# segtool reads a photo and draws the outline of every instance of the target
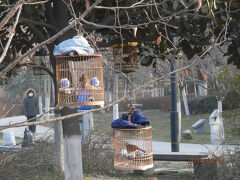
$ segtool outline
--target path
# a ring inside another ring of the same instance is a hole
[[[199,154],[205,154],[211,152],[224,152],[227,150],[234,150],[235,148],[239,148],[239,146],[229,145],[220,145],[202,144],[201,144],[183,143],[180,143],[180,152],[177,153],[185,154],[189,153],[194,154],[194,153]],[[153,154],[163,153],[167,153],[171,152],[171,143],[169,142],[163,142],[153,141]]]
[[[218,145],[204,144],[198,144],[184,143],[180,143],[180,152],[176,153],[177,154],[190,154],[188,153],[195,154],[193,153],[200,154],[205,154],[211,152],[221,152],[225,151],[229,149],[234,150],[237,146]],[[153,141],[153,154],[162,154],[167,153],[165,154],[171,153],[171,143],[169,142],[165,142]],[[37,125],[37,130],[36,137],[38,138],[42,137],[46,137],[54,134],[54,130],[51,128],[39,125]],[[26,121],[26,117],[24,116],[15,116],[17,117],[13,117],[0,119],[0,126],[2,126],[11,123],[17,123],[21,122]],[[12,131],[16,137],[23,138],[25,127],[15,127],[17,128],[12,128],[6,129],[0,132],[8,131]]]
[[[39,125],[37,125],[36,130],[36,139],[43,137],[43,138],[54,134],[54,132],[52,128],[47,127]],[[19,123],[27,120],[25,116],[15,116],[17,117],[12,117],[0,119],[0,126],[3,126],[10,123]],[[26,129],[26,126],[24,127],[9,128],[1,131],[0,132],[8,131],[12,131],[16,137],[23,138],[25,127]]]

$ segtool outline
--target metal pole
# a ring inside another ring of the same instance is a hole
[[[177,104],[177,88],[176,77],[176,73],[172,73],[170,77],[171,81],[171,107],[172,109],[170,114],[171,124],[171,151],[174,152],[179,152],[179,137],[178,139],[179,133],[179,123],[178,119]],[[174,59],[172,63],[171,61],[170,71],[173,72],[175,68],[175,61]]]

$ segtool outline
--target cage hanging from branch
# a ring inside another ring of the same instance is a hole
[[[114,69],[115,69],[124,73],[128,73],[135,72],[138,70],[138,66],[137,51],[137,44],[138,43],[134,42],[129,43],[121,45],[118,44],[113,46],[113,51]]]
[[[149,126],[144,128],[128,129],[118,129],[116,127],[113,131],[114,151],[114,166],[116,169],[125,170],[145,170],[153,167],[153,163],[152,142],[152,128],[153,127]]]
[[[58,93],[58,104],[60,108],[64,106],[74,107],[85,106],[104,106],[104,87],[103,78],[102,59],[102,55],[81,55],[77,56],[56,56],[56,69]]]

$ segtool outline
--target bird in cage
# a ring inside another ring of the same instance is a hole
[[[86,74],[82,74],[82,75],[79,79],[79,86],[84,89],[84,88],[88,87],[89,81],[89,80]]]
[[[129,155],[130,154],[132,153],[140,150],[141,151],[144,153],[145,151],[140,148],[136,145],[127,143],[125,143],[126,149]]]
[[[135,159],[135,158],[144,156],[144,155],[146,151],[140,148],[136,145],[131,144],[127,143],[125,143],[125,148],[120,151],[120,155],[131,160]]]

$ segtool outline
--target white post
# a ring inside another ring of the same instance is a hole
[[[191,115],[190,114],[187,100],[185,89],[183,88],[182,92],[182,96],[184,104],[186,115],[187,116]]]
[[[223,121],[222,112],[222,101],[220,100],[218,100],[218,108],[219,114],[220,118],[219,116],[220,120],[220,137],[223,142],[225,140],[224,129]]]
[[[220,122],[218,109],[215,109],[209,117],[210,133],[211,140],[211,144],[221,144],[219,134],[220,126]]]
[[[114,75],[113,94],[113,102],[116,102],[118,99],[118,80],[119,74],[114,72],[114,73],[113,77]],[[119,117],[118,104],[115,104],[113,107],[113,120],[118,119]]]
[[[94,127],[93,122],[93,113],[86,113],[88,114],[84,114],[82,117],[82,130],[83,138],[84,138],[92,131]]]

